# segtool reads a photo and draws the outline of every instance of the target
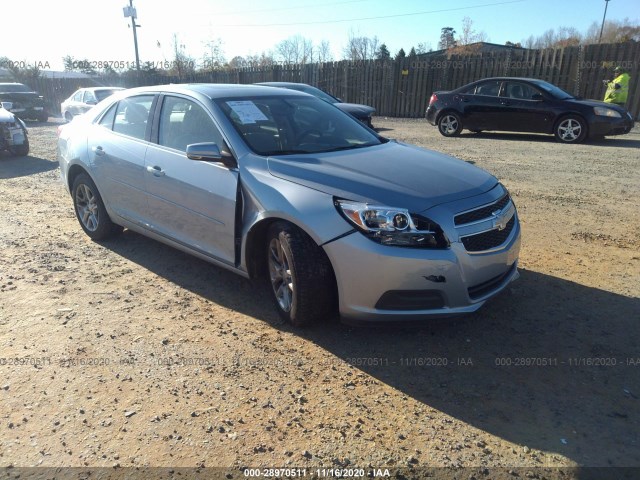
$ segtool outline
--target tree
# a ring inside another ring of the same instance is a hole
[[[67,56],[63,57],[63,63],[65,71],[72,71],[79,72],[91,75],[95,75],[97,73],[92,63],[86,59],[76,59],[68,54]]]
[[[331,51],[330,44],[327,40],[322,40],[316,48],[316,54],[318,62],[322,63],[329,62],[333,61],[333,57]]]
[[[179,82],[185,81],[188,75],[195,73],[195,59],[185,52],[186,46],[180,42],[177,33],[174,33],[172,42],[173,46],[173,52],[174,56],[169,73],[178,77]]]
[[[395,59],[396,61],[404,59],[406,56],[406,54],[403,48],[400,48],[395,57]]]
[[[411,58],[415,58],[417,54],[416,55],[416,51],[414,47],[412,47],[409,53],[408,57]]]
[[[313,62],[313,48],[312,41],[299,35],[296,35],[284,40],[276,45],[276,51],[279,55],[285,64],[298,64],[302,65]]]
[[[222,42],[220,38],[214,40],[210,40],[205,43],[205,52],[203,56],[203,69],[210,71],[222,68],[226,62],[222,46]]]
[[[8,70],[15,81],[28,84],[33,80],[37,79],[41,74],[41,70],[40,65],[26,62],[27,61],[15,62],[4,56],[0,58],[0,65],[4,66]]]
[[[356,36],[351,31],[347,45],[344,49],[345,59],[353,61],[360,61],[374,59],[379,47],[379,40],[377,36],[372,37]]]
[[[445,27],[441,29],[441,33],[440,40],[438,44],[438,50],[445,50],[454,47],[456,44],[455,36],[456,32],[454,28],[450,27]]]
[[[391,56],[389,51],[385,43],[382,43],[379,47],[374,57],[378,60],[389,60]]]
[[[416,52],[418,55],[421,54],[427,53],[433,51],[433,50],[430,43],[421,42],[420,44],[419,42],[416,48]]]

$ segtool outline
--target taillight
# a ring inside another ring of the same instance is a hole
[[[434,92],[430,98],[429,105],[431,105],[437,101],[437,96]]]

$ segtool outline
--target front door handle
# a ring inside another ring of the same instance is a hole
[[[165,171],[159,166],[147,166],[146,168],[147,172],[152,173],[155,177],[160,177],[165,175]]]

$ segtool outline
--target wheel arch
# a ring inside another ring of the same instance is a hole
[[[250,279],[255,281],[263,277],[267,270],[266,256],[263,254],[270,226],[278,222],[285,222],[294,226],[299,229],[312,240],[324,256],[330,268],[335,291],[337,296],[337,283],[335,277],[335,271],[330,259],[323,248],[309,232],[306,226],[289,218],[282,216],[272,216],[263,218],[254,223],[249,229],[246,235],[246,239],[243,243],[243,257],[246,269]]]

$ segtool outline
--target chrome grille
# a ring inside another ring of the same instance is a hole
[[[489,205],[484,206],[474,210],[459,214],[454,217],[454,223],[456,226],[471,223],[485,219],[492,216],[492,213],[497,210],[501,210],[509,203],[510,197],[508,193],[507,193],[497,201]]]
[[[472,235],[461,238],[461,240],[467,251],[474,252],[486,251],[501,245],[507,240],[515,224],[516,215],[514,214],[507,224],[505,228],[501,230],[495,229],[474,235]]]

